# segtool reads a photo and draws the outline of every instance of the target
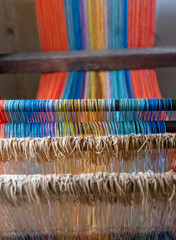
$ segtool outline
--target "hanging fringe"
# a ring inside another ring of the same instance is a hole
[[[94,205],[97,200],[112,204],[116,203],[120,203],[125,206],[139,205],[143,205],[147,202],[164,201],[168,199],[171,200],[176,197],[175,187],[176,189],[176,174],[172,171],[164,173],[158,173],[154,174],[151,170],[145,173],[140,172],[138,173],[102,173],[89,174],[73,175],[69,174],[51,175],[0,175],[0,203],[8,203],[14,206],[20,205],[20,204],[25,202],[32,203],[37,203],[50,200],[58,201],[62,203],[68,201],[79,202],[83,204]]]
[[[115,135],[96,137],[55,137],[33,138],[12,138],[0,139],[0,161],[3,162],[13,160],[17,161],[34,160],[37,162],[43,162],[58,161],[62,159],[73,159],[78,158],[83,160],[86,159],[88,164],[92,164],[93,163],[98,165],[104,163],[110,163],[113,159],[129,161],[134,160],[137,156],[142,155],[148,150],[149,153],[153,159],[159,155],[163,153],[163,155],[167,155],[167,150],[176,148],[176,134],[172,134],[166,133],[167,134],[131,135]],[[156,154],[150,150],[153,150],[156,149]]]

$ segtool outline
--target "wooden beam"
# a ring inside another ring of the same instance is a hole
[[[176,47],[156,47],[152,48],[139,48],[129,49],[107,50],[85,51],[74,51],[60,52],[26,53],[0,55],[0,73],[26,73],[39,72],[44,73],[53,72],[76,71],[104,70],[134,69],[149,69],[161,67],[172,67],[176,66]]]

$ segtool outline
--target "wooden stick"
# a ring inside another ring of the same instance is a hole
[[[40,72],[44,73],[51,72],[78,71],[103,70],[135,69],[150,69],[160,67],[172,67],[176,66],[176,47],[155,47],[153,48],[140,48],[128,49],[108,50],[86,51],[78,51],[56,52],[23,53],[15,54],[0,55],[0,73],[25,73]]]

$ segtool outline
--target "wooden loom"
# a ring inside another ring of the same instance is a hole
[[[0,74],[13,73],[31,73],[35,72],[44,73],[71,71],[109,70],[132,69],[151,69],[161,67],[172,67],[176,66],[176,47],[155,47],[153,48],[140,48],[111,50],[83,51],[54,52],[50,52],[26,53],[0,55]],[[166,126],[167,132],[176,132],[176,121],[166,121]],[[172,110],[176,112],[176,99],[172,99]]]

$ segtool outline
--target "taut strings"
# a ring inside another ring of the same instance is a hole
[[[41,48],[42,51],[54,51],[110,49],[138,47],[150,47],[154,46],[155,12],[156,0],[135,1],[129,0],[74,0],[70,1],[66,0],[35,0],[36,13],[38,25]],[[124,98],[161,98],[161,96],[157,80],[155,70],[145,70],[135,71],[122,70],[120,71],[102,72],[104,71],[56,73],[41,75],[40,85],[37,96],[38,99],[80,99],[109,98],[113,99]]]

